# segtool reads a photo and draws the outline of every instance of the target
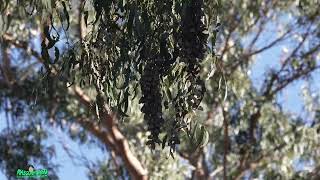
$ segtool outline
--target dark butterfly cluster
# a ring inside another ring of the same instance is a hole
[[[200,103],[205,92],[204,82],[200,78],[200,64],[204,56],[206,50],[205,47],[207,39],[207,35],[202,32],[206,30],[204,23],[201,20],[204,15],[202,10],[203,2],[200,0],[196,0],[184,3],[183,4],[180,12],[181,20],[178,26],[179,29],[172,34],[175,42],[174,52],[170,53],[168,52],[167,41],[169,34],[165,33],[161,34],[159,43],[160,47],[160,52],[159,57],[154,60],[147,62],[142,76],[140,82],[143,97],[140,99],[140,103],[143,103],[142,111],[149,130],[151,134],[147,143],[153,149],[155,148],[155,144],[162,144],[163,149],[167,144],[169,146],[171,155],[175,150],[176,145],[180,144],[179,133],[180,129],[187,126],[186,125],[183,120],[187,113],[192,109],[198,109]],[[178,94],[172,101],[176,114],[174,120],[171,122],[169,130],[162,140],[159,139],[159,133],[163,130],[164,122],[162,115],[162,107],[161,82],[161,78],[165,76],[170,69],[173,63],[179,59],[187,65],[184,70],[187,74],[187,78],[184,83],[189,82],[188,88],[185,93],[184,90],[179,90]]]
[[[191,105],[191,109],[198,109],[205,92],[205,86],[204,82],[200,79],[200,64],[204,57],[205,51],[206,51],[205,47],[208,35],[203,33],[206,29],[205,25],[201,20],[204,15],[202,9],[204,3],[200,0],[195,0],[185,4],[182,10],[181,15],[181,21],[180,28],[177,34],[176,34],[178,42],[179,56],[183,62],[187,63],[187,79],[186,81],[190,82],[187,91],[186,95],[177,96],[174,103],[176,111],[176,121],[183,119],[188,112],[189,108],[185,107],[185,100],[190,107]],[[177,134],[177,130],[181,129],[181,127],[176,127],[178,128],[174,128],[174,132],[171,134]],[[176,136],[174,135],[170,141],[179,143],[180,142],[175,140]],[[175,124],[182,124],[179,126],[183,126],[183,123],[176,122]]]
[[[147,145],[154,149],[157,144],[162,144],[162,147],[169,146],[171,154],[175,151],[176,145],[180,144],[179,133],[181,129],[188,125],[183,121],[187,113],[192,109],[198,109],[200,103],[203,97],[205,90],[204,82],[200,78],[200,63],[204,57],[207,35],[202,32],[206,29],[204,24],[201,20],[204,15],[202,10],[203,6],[202,0],[194,0],[173,4],[173,1],[169,1],[158,6],[147,7],[156,10],[150,13],[145,9],[133,9],[128,5],[125,7],[129,17],[128,23],[123,25],[127,28],[119,28],[117,23],[112,19],[114,13],[108,11],[110,4],[99,0],[94,0],[94,7],[97,13],[95,22],[92,24],[98,23],[97,40],[87,45],[83,44],[83,51],[79,60],[70,60],[72,68],[78,63],[81,71],[81,76],[86,78],[81,79],[80,85],[88,81],[94,83],[99,91],[103,92],[110,91],[111,93],[106,93],[113,99],[117,98],[117,106],[119,107],[122,102],[128,102],[129,91],[128,84],[135,78],[135,82],[139,81],[141,89],[142,96],[139,102],[142,106],[141,110],[144,115],[144,120],[150,133],[148,137]],[[176,113],[175,117],[172,117],[172,121],[165,122],[162,109],[162,104],[164,100],[162,84],[169,73],[171,77],[171,84],[177,81],[181,84],[188,84],[187,89],[179,89],[177,95],[166,100],[164,104],[166,109],[168,108],[169,100]],[[116,77],[122,73],[126,74],[120,89],[116,83],[110,83],[110,81],[118,81]],[[179,66],[182,61],[186,65],[179,76],[173,69],[173,64]],[[136,76],[130,70],[138,71],[142,78]],[[166,131],[165,137],[161,141],[159,134]],[[155,23],[151,23],[151,16],[155,16]],[[119,89],[115,90],[108,87],[115,87]],[[141,18],[137,18],[141,11]],[[173,14],[173,10],[178,13]],[[120,93],[114,93],[115,91],[119,91]]]
[[[204,82],[200,78],[200,62],[203,60],[206,49],[205,46],[207,41],[208,35],[203,32],[207,29],[201,19],[205,15],[201,9],[204,3],[200,0],[196,1],[192,1],[184,7],[182,13],[181,28],[180,30],[178,44],[180,48],[180,56],[187,65],[188,76],[187,80],[191,82],[191,86],[189,87],[188,91],[190,95],[187,101],[191,104],[194,109],[197,109],[203,97],[205,91]]]
[[[199,62],[203,59],[205,51],[206,51],[205,47],[208,35],[203,32],[207,29],[201,19],[204,15],[203,11],[201,10],[203,3],[201,0],[197,0],[195,1],[191,1],[190,3],[186,4],[182,11],[181,18],[181,23],[180,32],[178,35],[178,44],[180,48],[180,54],[179,54],[183,61],[187,63],[189,67],[188,71],[195,75],[199,72]]]
[[[153,150],[156,143],[160,144],[162,142],[159,138],[159,134],[161,130],[164,120],[162,116],[162,105],[161,107],[162,98],[160,84],[160,78],[159,69],[154,62],[151,61],[145,66],[144,71],[140,80],[141,90],[143,95],[141,98],[139,103],[143,103],[143,106],[141,110],[144,114],[144,119],[147,123],[148,129],[152,134],[148,137],[147,145],[150,145]]]

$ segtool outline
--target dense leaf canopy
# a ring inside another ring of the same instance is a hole
[[[125,0],[121,1],[87,0],[74,1],[62,0],[0,0],[0,129],[0,168],[9,179],[14,179],[18,168],[26,168],[29,163],[49,169],[51,179],[59,179],[55,172],[58,166],[50,161],[55,154],[55,146],[47,146],[46,139],[59,129],[81,144],[93,144],[95,148],[102,147],[110,160],[88,164],[88,178],[93,179],[127,178],[140,179],[241,179],[245,177],[268,179],[319,179],[320,159],[320,100],[319,87],[313,83],[319,78],[320,56],[320,7],[318,1],[298,0],[279,1],[275,0],[237,1],[215,0],[167,0],[147,1]],[[282,92],[296,82],[305,84],[301,92],[305,107],[302,114],[291,114],[279,100]],[[274,66],[264,70],[254,65],[264,59]],[[264,71],[257,83],[250,74]]]

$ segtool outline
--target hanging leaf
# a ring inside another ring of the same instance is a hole
[[[121,104],[123,104],[124,108],[123,112],[124,111],[126,113],[128,109],[128,104],[129,98],[128,98],[130,94],[129,93],[127,89],[126,92],[124,94],[123,100]]]
[[[205,130],[203,126],[201,126],[200,129],[200,134],[196,136],[198,136],[196,140],[197,144],[197,148],[198,148],[202,141],[205,133]]]
[[[118,112],[121,117],[129,117],[125,112],[124,113],[119,105],[118,108]]]
[[[96,114],[97,116],[99,121],[100,121],[100,117],[99,108],[97,103],[95,103],[95,108]]]
[[[130,6],[130,10],[127,26],[127,28],[129,36],[133,35],[132,34],[132,30],[133,24],[135,13],[135,9],[133,5]]]
[[[228,86],[226,80],[225,83],[225,93],[223,101],[226,101],[228,94]]]
[[[1,4],[0,7],[0,11],[3,12],[5,11],[10,3],[10,1],[8,0],[3,1],[5,2],[2,1],[0,2],[5,4]]]
[[[120,91],[120,93],[118,94],[117,103],[119,107],[121,104],[120,102],[122,94],[122,91]]]
[[[204,126],[201,126],[200,135],[198,139],[198,147],[201,147],[199,148],[203,147],[208,143],[209,139],[209,134],[207,130],[206,130]]]
[[[7,22],[5,23],[6,25],[5,31],[7,31],[9,28],[11,23],[12,17],[11,13],[10,15],[9,13],[6,17]]]
[[[170,150],[170,154],[173,159],[174,159],[174,155],[172,150]]]
[[[56,47],[55,48],[55,58],[53,63],[55,64],[58,60],[60,55],[59,49]]]
[[[49,68],[49,64],[51,61],[50,62],[50,57],[48,51],[48,50],[45,44],[45,40],[43,40],[41,44],[41,54],[44,62],[43,62],[46,69],[47,71]]]
[[[81,79],[80,82],[80,88],[83,88],[85,86],[85,82],[84,79]]]
[[[44,25],[44,31],[43,31],[46,38],[50,41],[52,41],[53,40],[50,35],[50,28],[47,24],[45,27]]]
[[[196,131],[198,126],[197,122],[193,128],[193,130],[191,134],[189,134],[189,140],[192,146],[193,144],[194,146],[194,141],[196,133]]]
[[[69,28],[70,23],[70,19],[67,9],[66,5],[64,1],[62,1],[63,9],[64,14],[66,18],[67,24],[66,30],[70,29]]]
[[[87,28],[88,22],[87,24],[88,19],[88,15],[89,15],[88,11],[84,11],[84,21]]]
[[[139,84],[137,82],[134,88],[133,87],[134,91],[134,94],[132,98],[131,99],[131,100],[135,99],[138,94],[138,90],[137,89]]]
[[[172,99],[172,95],[169,87],[168,86],[164,89],[166,90],[166,94],[167,96],[169,101],[173,100]]]
[[[163,139],[162,142],[162,149],[164,149],[167,141],[168,135],[166,134]]]

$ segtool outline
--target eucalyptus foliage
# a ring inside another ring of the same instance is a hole
[[[107,0],[86,0],[78,1],[56,0],[32,0],[18,1],[0,0],[1,67],[0,82],[0,106],[6,117],[7,128],[0,134],[0,164],[7,176],[12,178],[15,168],[31,161],[47,167],[55,167],[49,162],[55,150],[42,144],[51,132],[43,129],[49,127],[60,128],[81,144],[93,144],[106,150],[110,156],[106,164],[103,160],[88,165],[88,178],[95,179],[126,178],[132,174],[124,159],[119,163],[113,155],[119,156],[121,149],[114,149],[97,134],[92,133],[95,127],[102,133],[108,133],[109,129],[105,130],[103,118],[106,108],[117,120],[116,125],[124,135],[133,154],[146,169],[151,179],[182,179],[190,177],[194,179],[240,179],[244,177],[271,179],[297,179],[318,178],[319,160],[319,107],[318,96],[311,94],[312,84],[302,90],[309,116],[295,116],[285,111],[278,101],[279,94],[294,82],[311,82],[319,67],[320,34],[319,29],[320,15],[316,1],[244,0],[240,1],[206,0],[125,0],[121,1]],[[270,57],[270,62],[279,62],[272,68],[266,70],[259,87],[250,77],[253,65],[266,52],[274,53],[279,44],[288,44],[281,57]],[[76,98],[72,88],[79,88],[92,99],[88,109]],[[299,169],[299,166],[307,167],[308,162],[312,167]],[[37,117],[31,121],[25,117]],[[306,123],[311,118],[312,124]]]

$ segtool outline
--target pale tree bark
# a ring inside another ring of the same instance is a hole
[[[93,124],[92,122],[80,122],[81,125],[86,128],[92,133],[111,148],[117,155],[121,157],[123,161],[129,172],[134,179],[147,179],[147,171],[142,165],[140,161],[135,157],[131,151],[127,140],[121,132],[118,127],[116,122],[117,122],[115,115],[108,111],[108,107],[104,105],[103,107],[99,107],[100,111],[99,112],[100,120],[102,124],[105,129]],[[91,108],[92,100],[86,95],[84,93],[79,87],[74,87],[69,90],[73,91],[76,96],[83,105],[89,109],[95,114],[96,112]]]

